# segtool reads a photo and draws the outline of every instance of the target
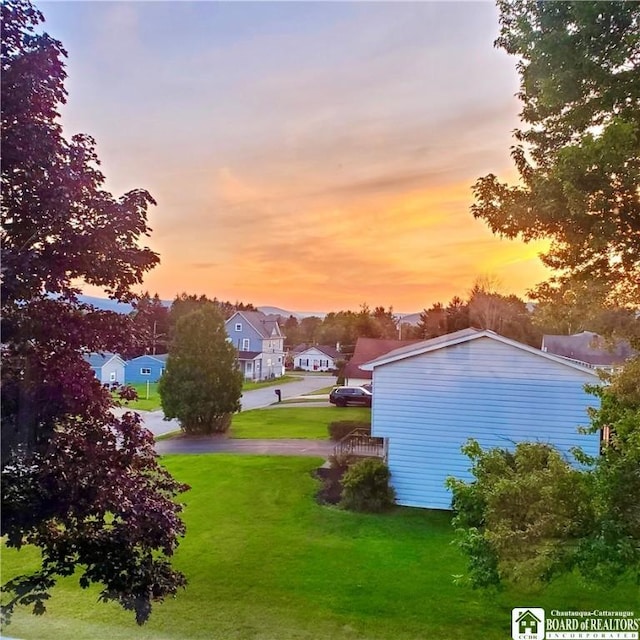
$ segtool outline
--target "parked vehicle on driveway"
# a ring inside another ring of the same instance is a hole
[[[372,393],[363,387],[354,387],[345,386],[341,387],[335,387],[331,392],[329,396],[329,402],[339,407],[345,407],[349,405],[355,405],[371,407],[372,399]]]

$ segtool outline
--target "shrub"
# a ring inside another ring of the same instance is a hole
[[[375,458],[367,458],[350,466],[342,478],[342,498],[340,504],[343,508],[363,512],[380,512],[393,506],[396,492],[389,486],[390,473],[388,468],[382,460]]]
[[[334,453],[328,457],[328,461],[331,469],[340,469],[344,471],[351,465],[362,459],[361,458],[352,454],[348,453]]]
[[[328,426],[328,430],[330,439],[337,442],[341,440],[356,429],[360,429],[365,430],[369,435],[371,432],[371,424],[368,422],[349,420],[332,421]]]

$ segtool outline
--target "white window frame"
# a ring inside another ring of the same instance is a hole
[[[147,367],[141,367],[140,370],[140,375],[149,376],[151,375],[151,368]]]
[[[242,346],[241,350],[244,351],[249,351],[250,343],[250,339],[248,338],[243,338],[242,341]]]
[[[110,382],[116,382],[117,380],[116,372],[110,372]]]
[[[235,326],[235,331],[238,332],[242,331],[242,324],[240,323],[236,323]]]

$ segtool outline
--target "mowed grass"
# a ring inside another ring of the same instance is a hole
[[[123,403],[122,406],[134,410],[154,411],[161,409],[161,399],[158,390],[158,383],[149,383],[148,398],[147,397],[147,384],[145,383],[130,384],[136,391],[138,395],[138,399],[127,403]]]
[[[230,434],[232,438],[274,439],[289,438],[320,439],[328,439],[328,426],[330,422],[340,420],[370,421],[371,408],[357,407],[338,408],[333,406],[329,407],[289,407],[285,405],[266,409],[257,409],[239,413],[233,416]]]
[[[193,487],[184,497],[188,532],[175,557],[175,566],[187,574],[190,585],[175,598],[155,606],[149,623],[138,629],[131,615],[114,604],[97,604],[98,588],[81,591],[73,578],[66,578],[55,588],[45,616],[35,617],[21,610],[4,633],[25,640],[95,640],[186,640],[190,639],[227,640],[465,640],[472,638],[496,640],[510,637],[511,607],[532,606],[570,610],[638,610],[638,588],[630,584],[611,590],[583,589],[575,579],[566,579],[542,591],[506,590],[496,596],[454,584],[452,576],[464,572],[464,560],[452,542],[452,532],[448,513],[405,508],[383,515],[360,515],[318,505],[313,498],[319,486],[311,474],[321,460],[299,458],[217,455],[166,456],[163,461],[176,477]],[[3,580],[35,566],[35,553],[28,549],[3,552]]]
[[[138,400],[132,401],[122,405],[133,410],[154,411],[161,409],[161,399],[158,390],[158,383],[150,383],[148,392],[146,383],[132,384],[138,394]],[[245,391],[292,382],[300,379],[300,376],[286,375],[281,378],[260,382],[245,381],[243,385],[243,391]],[[147,392],[149,396],[147,399]]]
[[[261,381],[249,381],[245,380],[243,384],[242,390],[246,391],[258,389],[266,387],[275,386],[301,380],[301,376],[285,374],[284,376],[277,378]]]

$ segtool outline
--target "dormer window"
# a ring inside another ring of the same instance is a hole
[[[236,323],[235,326],[235,331],[238,332],[242,331],[242,324],[240,323]]]

